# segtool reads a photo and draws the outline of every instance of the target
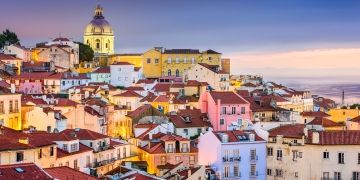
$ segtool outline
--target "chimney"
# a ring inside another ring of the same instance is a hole
[[[312,131],[312,143],[314,144],[318,144],[319,142],[319,138],[320,140],[319,136],[319,132],[314,131],[313,133]]]
[[[255,134],[251,133],[250,135],[249,133],[249,141],[253,141],[251,142],[255,141]]]
[[[10,89],[12,94],[14,94],[16,89],[15,86],[14,82],[13,84],[12,82],[11,85]]]

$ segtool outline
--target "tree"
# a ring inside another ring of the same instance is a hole
[[[0,34],[0,49],[3,48],[6,42],[9,42],[9,44],[16,44],[20,45],[20,42],[18,38],[16,33],[11,31],[8,29],[6,29],[6,30],[1,33],[3,34]]]
[[[94,56],[94,52],[92,48],[89,45],[81,43],[82,42],[77,42],[75,43],[79,44],[79,58],[80,62],[88,61],[88,62],[93,60]]]

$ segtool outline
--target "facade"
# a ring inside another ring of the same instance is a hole
[[[227,72],[222,70],[220,65],[214,65],[203,63],[199,63],[185,71],[184,78],[185,81],[194,80],[201,82],[207,82],[211,88],[212,89],[218,91],[225,91],[229,90],[229,84],[230,74]]]
[[[140,53],[127,53],[125,54],[114,54],[109,56],[109,64],[113,64],[117,62],[126,62],[134,65],[134,67],[139,67],[137,68],[143,67],[142,60],[142,54]]]
[[[309,131],[304,125],[298,124],[293,124],[276,128],[269,131],[269,141],[267,145],[267,175],[268,179],[308,179],[312,180],[319,179],[359,179],[359,160],[360,155],[359,152],[353,150],[359,148],[359,143],[358,138],[351,138],[354,137],[359,136],[359,131],[344,130],[326,131]]]
[[[4,90],[3,89],[0,93],[0,125],[10,128],[14,129],[19,130],[22,128],[21,109],[21,94],[14,93]]]
[[[109,55],[114,54],[114,34],[112,29],[110,25],[103,15],[103,8],[99,5],[97,5],[93,19],[86,27],[84,33],[84,44],[86,44],[90,46],[94,51],[95,52],[95,56],[105,56]]]
[[[37,61],[46,62],[50,62],[54,63],[55,67],[58,68],[69,69],[74,68],[74,65],[78,63],[79,59],[78,56],[80,55],[71,46],[67,45],[56,44],[52,44],[50,45],[46,45],[40,48],[42,49],[38,52],[38,57]]]
[[[212,167],[215,172],[217,179],[260,179],[264,180],[267,179],[265,170],[266,168],[266,141],[260,137],[253,131],[211,131],[199,137],[199,142],[198,146],[199,152],[199,165],[204,165]]]
[[[207,113],[210,121],[215,131],[232,130],[240,129],[241,127],[249,122],[251,117],[250,107],[250,103],[236,93],[228,91],[209,91],[211,92],[206,92],[201,95],[199,101],[199,106],[202,113]]]
[[[31,60],[31,51],[28,49],[24,47],[20,46],[16,44],[11,44],[13,45],[8,45],[4,46],[4,54],[13,55],[14,55],[18,58],[24,60],[22,61],[27,62]]]
[[[114,86],[127,87],[131,86],[134,82],[135,84],[134,73],[135,73],[134,69],[134,65],[126,62],[116,62],[118,63],[111,64],[110,67],[110,72],[111,76],[110,80],[110,84]]]
[[[91,73],[91,82],[97,82],[110,83],[110,67],[100,67],[98,68],[92,72]]]
[[[46,44],[48,46],[54,45],[58,45],[58,46],[62,47],[72,54],[71,64],[72,62],[74,66],[79,64],[79,44],[74,42],[67,38],[61,37],[57,37],[59,38],[56,38]]]
[[[15,56],[16,55],[0,54],[0,61],[6,65],[7,66],[11,68],[13,72],[16,72],[16,74],[20,74],[21,69],[22,65],[23,59],[21,59]]]

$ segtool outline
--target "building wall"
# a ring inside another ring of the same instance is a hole
[[[142,62],[143,66],[143,71],[145,78],[158,78],[162,76],[162,62],[161,57],[162,59],[161,52],[160,52],[154,49],[150,49],[143,54]],[[147,61],[149,58],[150,62]]]
[[[110,73],[91,73],[91,82],[101,82],[110,83]]]
[[[352,119],[360,115],[360,110],[358,109],[341,109],[333,108],[335,109],[330,109],[330,111],[326,112],[330,115],[330,119],[336,122],[345,122],[350,119]]]
[[[214,89],[218,91],[225,90],[229,90],[229,85],[230,85],[229,81],[230,75],[228,74],[222,74],[216,73],[198,64],[197,64],[191,68],[187,70],[186,69],[185,78],[187,80],[196,80],[200,82],[206,82]]]
[[[134,65],[110,65],[110,69],[111,75],[110,81],[111,85],[116,86],[128,87],[131,86],[134,80],[133,77],[134,69]]]
[[[23,125],[22,123],[22,128],[27,128],[31,126],[36,128],[36,130],[41,131],[46,131],[50,130],[50,132],[53,132],[54,128],[56,128],[56,121],[55,116],[53,111],[49,111],[48,113],[45,113],[41,107],[35,106],[25,106],[21,108],[22,112],[22,119]],[[50,129],[47,128],[50,127]]]
[[[38,57],[38,61],[49,62],[53,61],[55,65],[55,66],[59,66],[65,68],[74,68],[75,58],[74,54],[67,51],[62,48],[60,48],[56,46],[50,46],[50,47],[44,50],[39,52]]]
[[[1,100],[0,101],[1,102],[3,103],[3,111],[4,112],[0,113],[0,124],[4,125],[6,127],[13,128],[11,129],[21,130],[22,125],[21,114],[21,94],[4,94],[0,95]],[[11,111],[10,106],[10,102],[12,102],[13,109]]]
[[[109,57],[109,64],[113,64],[115,62],[127,62],[133,64],[134,64],[135,67],[143,67],[143,59],[142,54],[135,54],[131,55],[121,54],[115,54],[110,56]]]
[[[114,36],[112,35],[94,35],[88,34],[90,35],[84,35],[84,44],[88,44],[94,51],[95,55],[98,54],[105,54],[109,55],[114,54]],[[100,42],[99,46],[100,45],[98,49],[96,46],[96,42],[98,41]],[[106,44],[108,44],[108,48],[106,48]]]

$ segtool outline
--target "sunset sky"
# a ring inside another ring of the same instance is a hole
[[[116,53],[142,52],[155,46],[162,46],[168,48],[179,48],[212,49],[222,52],[224,57],[232,58],[232,69],[234,74],[243,73],[262,74],[266,76],[276,77],[295,76],[360,76],[360,1],[356,0],[343,1],[319,0],[315,1],[283,0],[270,1],[240,0],[213,1],[209,0],[189,0],[175,1],[153,0],[101,0],[101,4],[104,8],[104,15],[113,27],[116,40]],[[0,31],[8,28],[18,34],[23,45],[30,47],[39,42],[45,41],[60,35],[70,37],[78,41],[82,41],[82,33],[87,23],[92,19],[93,11],[97,1],[93,0],[63,0],[59,1],[39,0],[0,0]]]

